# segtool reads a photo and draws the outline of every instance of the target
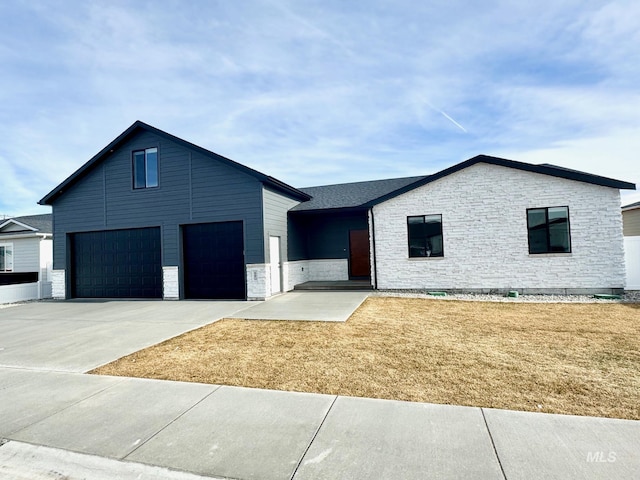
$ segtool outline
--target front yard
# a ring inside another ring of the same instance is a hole
[[[552,304],[471,302],[424,299],[371,297],[363,304],[346,323],[224,320],[185,334],[97,369],[91,373],[142,377],[274,389],[556,413],[640,419],[640,304]]]

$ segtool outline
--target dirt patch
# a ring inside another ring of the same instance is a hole
[[[227,319],[185,334],[97,369],[93,373],[297,391],[558,413],[633,419],[640,419],[640,304],[513,304],[382,297],[368,299],[346,323],[275,321],[254,321]]]

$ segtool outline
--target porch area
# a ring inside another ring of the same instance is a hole
[[[328,281],[308,281],[294,286],[294,290],[307,291],[367,291],[374,290],[369,279],[364,280],[350,280]]]

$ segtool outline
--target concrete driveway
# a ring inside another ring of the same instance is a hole
[[[49,301],[17,305],[0,309],[0,366],[72,372],[85,372],[121,357],[251,307],[253,303],[240,301],[186,301],[174,302],[152,301]]]

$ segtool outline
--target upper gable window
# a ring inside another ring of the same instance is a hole
[[[529,254],[556,253],[571,253],[571,243],[569,219],[569,209],[565,206],[560,207],[551,207],[527,209],[527,220],[529,244]]]
[[[149,149],[134,151],[133,154],[133,185],[135,189],[149,188],[158,186],[158,148],[147,148]]]
[[[13,244],[9,243],[0,243],[0,272],[13,272]]]

